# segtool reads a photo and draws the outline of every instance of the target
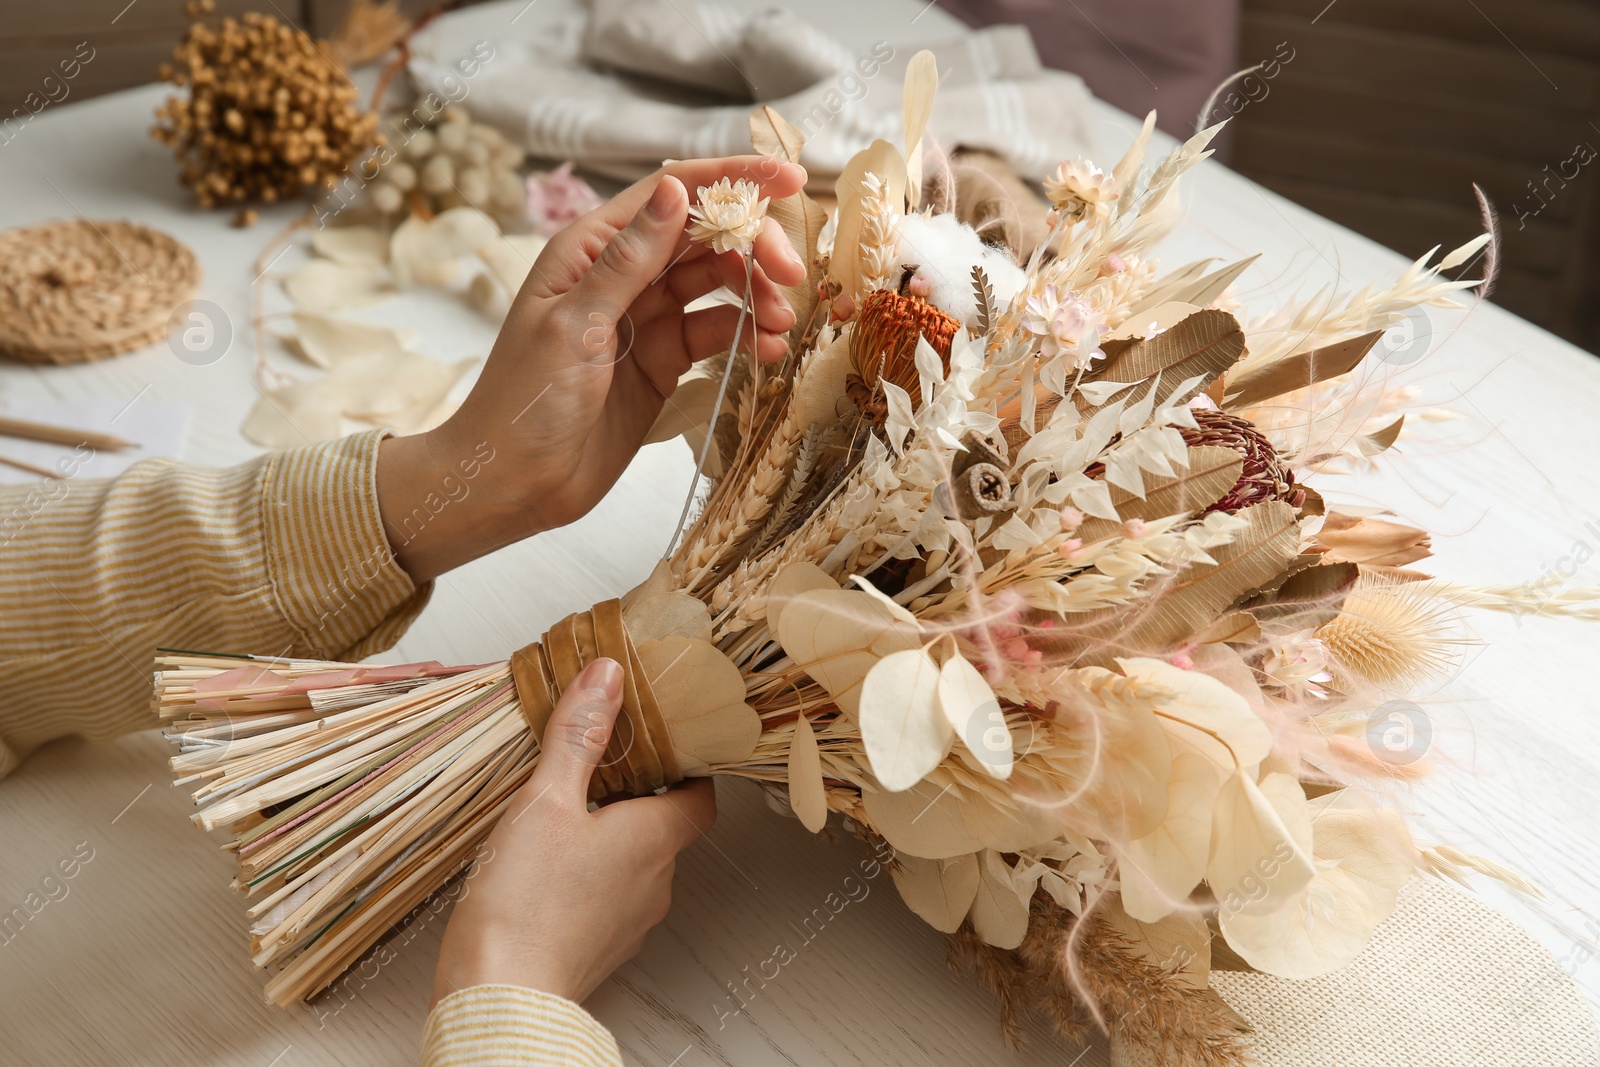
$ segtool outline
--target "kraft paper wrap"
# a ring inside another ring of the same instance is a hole
[[[600,657],[611,658],[624,667],[622,710],[590,786],[590,799],[619,794],[647,795],[683,779],[663,714],[633,641],[623,621],[621,600],[612,599],[568,616],[549,628],[540,640],[517,651],[510,661],[521,707],[535,735],[541,740],[557,701],[587,664]]]

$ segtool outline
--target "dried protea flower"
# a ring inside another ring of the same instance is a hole
[[[882,419],[882,393],[877,383],[889,381],[909,393],[914,407],[920,403],[920,391],[914,357],[919,338],[926,338],[947,368],[950,349],[959,321],[921,297],[877,289],[863,298],[850,343],[850,356],[854,371],[847,384],[848,393],[869,419],[876,422]]]
[[[1224,511],[1231,513],[1252,505],[1272,500],[1283,500],[1298,508],[1304,501],[1304,490],[1295,485],[1293,473],[1281,460],[1269,440],[1249,420],[1214,409],[1194,408],[1192,412],[1199,429],[1181,429],[1180,433],[1189,446],[1218,446],[1230,448],[1239,453],[1243,461],[1240,477],[1230,491],[1200,514]]]

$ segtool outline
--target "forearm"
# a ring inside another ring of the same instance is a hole
[[[516,497],[501,485],[508,477],[531,482],[524,472],[503,470],[509,465],[503,460],[496,466],[500,451],[489,434],[478,434],[448,426],[422,434],[384,439],[379,449],[376,480],[377,501],[387,539],[404,571],[419,584],[538,531],[512,502]]]
[[[159,459],[140,463],[115,479],[9,487],[0,491],[0,737],[0,774],[44,741],[71,734],[103,738],[153,725],[148,703],[152,656],[157,646],[352,659],[392,645],[427,599],[395,563],[379,521],[375,490],[378,435],[374,432],[315,448],[276,453],[230,469],[204,469]]]

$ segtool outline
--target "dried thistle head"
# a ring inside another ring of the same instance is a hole
[[[1329,665],[1347,688],[1351,679],[1384,686],[1410,682],[1444,667],[1449,662],[1448,610],[1411,587],[1410,583],[1364,576],[1346,597],[1338,615],[1317,630],[1316,635],[1328,653]]]

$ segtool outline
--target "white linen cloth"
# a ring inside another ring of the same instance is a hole
[[[806,21],[790,10],[763,14],[757,8],[668,0],[507,0],[455,12],[421,31],[412,43],[411,77],[417,89],[457,101],[543,159],[566,160],[621,179],[637,178],[666,160],[750,152],[748,121],[755,97],[764,99],[808,134],[802,159],[816,181],[831,181],[855,153],[881,137],[899,145],[903,138],[902,84],[906,65],[919,46],[933,48],[942,80],[930,127],[932,137],[946,150],[963,147],[993,150],[1025,177],[1042,178],[1063,158],[1092,153],[1090,95],[1078,77],[1042,67],[1025,28],[994,27],[935,42],[906,44],[907,19],[879,19],[848,0],[806,0]],[[482,40],[495,51],[469,78],[457,64]],[[824,77],[795,92],[794,86],[831,69]]]

